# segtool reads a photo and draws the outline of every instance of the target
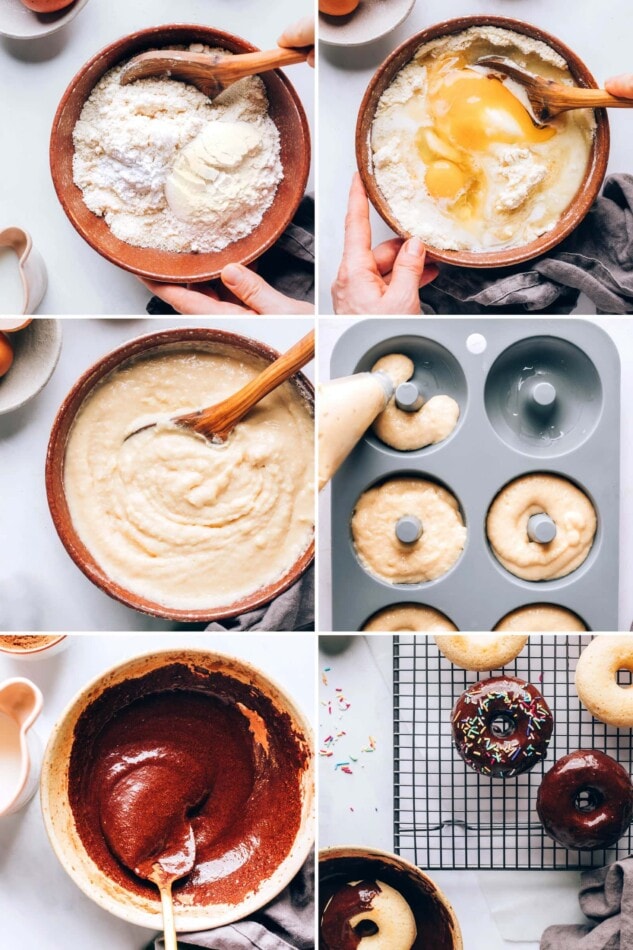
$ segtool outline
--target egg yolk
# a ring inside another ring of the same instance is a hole
[[[494,144],[526,146],[547,141],[557,133],[552,127],[536,128],[525,106],[499,79],[483,75],[469,69],[455,68],[447,70],[440,68],[435,72],[430,70],[427,99],[432,125],[419,128],[416,137],[416,146],[426,166],[425,184],[432,198],[454,203],[456,211],[466,218],[474,213],[485,183],[483,172],[477,160],[477,154],[487,153]]]

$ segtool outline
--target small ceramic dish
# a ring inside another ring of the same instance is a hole
[[[328,902],[334,893],[349,882],[378,880],[392,887],[402,895],[410,906],[416,921],[417,937],[412,949],[432,948],[436,950],[463,950],[463,943],[459,923],[452,907],[437,885],[421,870],[401,857],[371,848],[341,846],[321,850],[319,854],[319,925]],[[383,944],[387,945],[383,934]]]
[[[269,114],[279,130],[281,142],[281,157],[284,173],[273,202],[257,228],[247,236],[218,252],[208,253],[177,253],[131,246],[115,237],[103,219],[92,213],[84,203],[82,193],[73,180],[73,131],[86,101],[96,84],[110,69],[144,51],[195,43],[224,48],[234,53],[255,51],[256,47],[234,35],[202,26],[171,25],[147,29],[123,38],[102,50],[79,71],[64,94],[53,123],[50,147],[51,172],[57,195],[67,216],[80,235],[101,255],[120,267],[145,278],[172,283],[201,282],[217,278],[224,266],[230,263],[249,263],[258,258],[276,242],[291,221],[305,192],[310,165],[311,150],[308,123],[297,93],[283,72],[275,71],[262,74],[269,101]]]
[[[82,891],[102,908],[130,923],[154,930],[162,929],[160,901],[152,901],[128,889],[105,874],[89,855],[78,832],[69,798],[70,761],[75,737],[75,727],[84,712],[99,702],[107,690],[173,664],[186,664],[205,674],[221,674],[248,686],[252,693],[263,695],[292,725],[292,733],[304,762],[300,775],[301,819],[291,850],[271,876],[239,903],[175,905],[175,923],[179,932],[188,932],[223,926],[253,913],[278,895],[302,867],[314,843],[314,757],[312,733],[306,718],[286,693],[261,671],[241,660],[202,650],[165,650],[134,658],[112,668],[92,681],[74,698],[56,723],[47,746],[42,767],[41,798],[44,821],[51,845],[63,868]],[[270,817],[274,821],[284,821],[283,813]]]
[[[364,45],[373,42],[395,30],[409,15],[417,0],[361,0],[360,5],[349,15],[338,17],[319,13],[319,39],[331,46],[351,47]]]
[[[61,350],[62,340],[62,332],[60,320],[54,319],[36,318],[20,331],[11,334],[11,343],[14,349],[14,358],[13,363],[7,374],[0,379],[0,415],[20,408],[37,395],[49,381],[56,367]]]
[[[0,6],[0,34],[13,39],[24,40],[32,40],[49,35],[57,31],[73,20],[86,5],[89,0],[76,0],[68,6],[58,11],[45,14],[34,12],[26,8],[20,0],[4,0]]]
[[[30,801],[37,789],[42,757],[42,746],[39,738],[32,728],[43,708],[43,696],[39,688],[29,680],[20,677],[7,680],[0,684],[0,726],[4,740],[0,749],[0,818],[15,813]]]
[[[0,634],[0,655],[5,655],[19,660],[28,662],[43,659],[49,659],[68,648],[71,641],[67,635],[36,635],[26,634],[20,635]]]
[[[73,387],[60,408],[52,429],[46,461],[46,483],[49,507],[57,532],[69,555],[82,572],[99,588],[113,598],[143,613],[187,623],[201,623],[227,619],[264,606],[295,583],[311,564],[314,557],[314,540],[278,580],[231,604],[207,609],[180,609],[153,602],[125,588],[111,579],[81,541],[73,525],[65,493],[64,480],[64,465],[67,440],[75,418],[85,400],[104,377],[123,364],[135,358],[173,349],[191,347],[209,351],[234,351],[238,354],[245,353],[266,363],[274,361],[279,355],[276,351],[262,343],[240,335],[209,328],[182,328],[162,331],[132,340],[107,355],[84,373]],[[314,387],[303,374],[297,374],[292,381],[312,414],[314,405]]]
[[[374,178],[371,143],[372,124],[380,98],[395,77],[413,57],[420,47],[439,37],[460,33],[473,27],[493,26],[513,31],[543,42],[552,48],[565,60],[578,87],[597,88],[596,80],[582,60],[561,41],[537,27],[512,18],[491,16],[468,16],[442,22],[411,37],[398,47],[380,66],[369,84],[360,107],[356,130],[356,154],[359,171],[371,202],[383,219],[394,232],[404,238],[411,237],[397,221]],[[609,155],[610,135],[606,110],[598,108],[595,112],[597,126],[584,179],[575,197],[554,227],[527,245],[485,252],[455,251],[429,247],[429,257],[436,261],[472,268],[503,267],[520,263],[542,255],[563,241],[583,220],[600,191],[606,172]]]
[[[11,227],[0,231],[0,251],[8,251],[15,254],[23,295],[20,304],[20,309],[15,311],[25,315],[33,314],[41,303],[47,288],[47,273],[44,261],[38,251],[34,248],[30,235],[22,229],[17,227]]]

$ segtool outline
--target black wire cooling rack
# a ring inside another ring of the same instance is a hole
[[[545,835],[535,810],[537,792],[544,772],[560,757],[577,749],[598,748],[620,761],[629,772],[633,756],[633,731],[611,728],[594,719],[581,705],[574,688],[575,663],[591,635],[532,636],[527,647],[514,662],[505,667],[505,672],[529,681],[541,690],[554,716],[554,730],[545,762],[512,780],[492,779],[470,770],[451,745],[451,711],[456,700],[468,686],[495,673],[469,673],[454,666],[441,655],[432,637],[403,635],[394,638],[394,831],[396,852],[423,869],[564,869],[601,866],[633,851],[631,829],[614,848],[588,852],[570,851],[558,845]]]

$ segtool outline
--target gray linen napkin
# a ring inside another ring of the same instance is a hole
[[[628,857],[607,867],[582,872],[579,899],[581,910],[593,922],[586,925],[569,925],[549,927],[544,933],[541,942],[541,950],[631,950],[633,946],[633,857]]]
[[[311,950],[315,947],[314,926],[314,855],[312,854],[299,873],[279,897],[250,918],[234,924],[206,932],[183,935],[178,942],[179,948],[200,947],[210,950]],[[160,936],[146,950],[164,950],[164,940]]]
[[[566,240],[543,257],[509,268],[477,270],[442,265],[439,277],[422,291],[422,309],[425,314],[443,313],[460,314],[543,312],[551,314],[567,314],[573,310],[582,291],[596,304],[598,313],[620,314],[633,313],[633,175],[619,174],[608,177],[603,191],[582,223]]]
[[[212,623],[206,629],[213,632],[232,631],[293,631],[314,629],[314,567],[311,567],[292,587],[264,607],[225,621]]]
[[[296,300],[314,302],[315,286],[314,268],[315,256],[314,215],[314,200],[312,196],[305,195],[291,223],[272,248],[257,260],[257,271],[270,285],[280,292]],[[152,297],[146,308],[149,315],[162,315],[175,314],[176,311],[157,297]]]

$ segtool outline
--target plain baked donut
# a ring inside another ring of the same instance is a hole
[[[385,608],[372,616],[363,627],[363,631],[376,632],[408,632],[451,631],[457,630],[454,624],[443,614],[433,608],[421,605],[404,603]]]
[[[502,636],[490,633],[485,634],[458,635],[442,634],[435,636],[435,641],[442,654],[453,664],[469,671],[494,670],[503,668],[506,664],[512,661],[523,649],[529,639],[527,635],[508,635]]]
[[[617,675],[620,668],[633,672],[633,635],[612,635],[598,634],[584,649],[577,663],[575,678],[576,690],[583,705],[596,718],[610,725],[621,728],[633,728],[633,688],[622,687],[618,684]]]
[[[558,760],[542,779],[537,798],[537,812],[545,830],[552,839],[567,848],[585,850],[610,847],[620,839],[629,827],[633,811],[633,788],[627,771],[613,758],[598,750],[578,750]]]
[[[441,394],[433,396],[418,410],[410,412],[401,409],[397,406],[395,392],[386,407],[373,423],[373,431],[382,442],[400,451],[413,451],[445,440],[454,430],[459,419],[460,412],[458,403],[450,396]],[[401,383],[408,381],[414,374],[414,363],[407,357],[402,354],[391,354],[380,358],[372,368],[372,372],[383,371],[393,380],[395,390]]]
[[[321,937],[327,950],[411,950],[416,939],[417,931],[414,915],[407,901],[398,891],[381,881],[362,881],[346,884],[331,897],[323,912],[321,923]],[[370,922],[373,932],[363,936],[363,922]]]
[[[358,499],[351,521],[352,538],[361,564],[371,573],[392,583],[413,584],[434,580],[447,573],[460,557],[466,540],[466,531],[457,500],[450,492],[436,483],[420,478],[394,477],[368,490]],[[422,523],[423,533],[417,541],[409,544],[401,542],[396,535],[396,524],[402,516],[417,516]]]
[[[568,480],[559,476],[546,474],[534,474],[516,479],[500,491],[490,507],[487,518],[487,534],[492,550],[501,564],[514,575],[530,581],[550,580],[566,576],[581,566],[590,552],[596,531],[596,515],[592,504],[585,494]],[[531,515],[546,513],[556,524],[557,531],[555,539],[546,545],[529,539],[528,524]]]
[[[472,685],[460,696],[453,710],[452,723],[453,740],[457,751],[469,767],[482,774],[505,779],[512,778],[534,767],[546,754],[553,727],[552,714],[542,695],[533,685],[515,677],[505,676],[491,678]]]
[[[512,631],[521,633],[570,632],[579,632],[586,631],[586,627],[577,615],[570,611],[557,605],[543,604],[535,604],[519,608],[503,617],[495,627],[495,631]]]

